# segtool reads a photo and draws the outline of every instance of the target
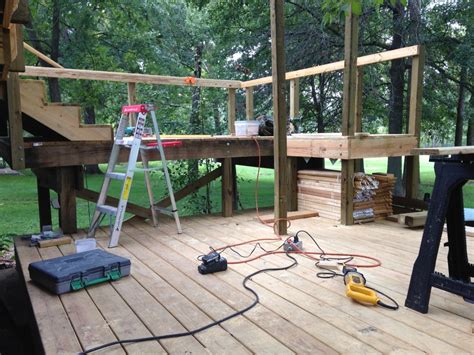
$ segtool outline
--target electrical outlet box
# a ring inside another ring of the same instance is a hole
[[[291,242],[291,243],[286,241],[283,246],[284,251],[294,251],[303,250],[303,244],[301,240],[297,242]],[[296,248],[293,247],[296,246]]]

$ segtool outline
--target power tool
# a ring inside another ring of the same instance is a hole
[[[198,266],[198,271],[202,274],[207,274],[221,271],[225,271],[227,268],[227,260],[217,252],[215,251],[201,257],[202,264]]]
[[[377,294],[376,290],[370,287],[366,286],[366,279],[362,273],[358,272],[356,268],[344,266],[343,268],[344,282],[346,286],[346,296],[362,304],[369,305],[377,305],[394,310],[398,309],[398,305],[395,300],[379,291],[378,292],[388,298],[395,305],[388,305],[381,301]]]

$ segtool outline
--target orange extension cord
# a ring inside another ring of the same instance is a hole
[[[290,228],[291,224],[290,220],[283,218],[279,218],[274,220],[273,224],[264,221],[259,214],[258,200],[259,196],[259,182],[261,166],[261,152],[260,145],[257,139],[253,137],[256,144],[258,155],[258,167],[256,179],[255,195],[256,215],[259,221],[263,224],[273,228],[276,237],[272,238],[260,238],[228,245],[213,250],[218,252],[230,248],[245,245],[262,241],[284,241],[278,233],[276,229],[278,221],[286,221],[288,224],[287,228]],[[375,257],[359,254],[335,253],[312,252],[300,250],[295,244],[291,243],[291,236],[285,240],[290,242],[295,250],[288,253],[294,254],[300,254],[318,262],[321,260],[312,255],[321,255],[333,257],[348,258],[357,258],[369,260],[375,262],[366,264],[346,263],[347,266],[363,268],[372,268],[381,266],[381,261]],[[269,255],[278,254],[286,254],[287,252],[276,250],[274,251],[269,251],[256,256],[237,261],[228,261],[228,264],[240,264],[249,262]]]

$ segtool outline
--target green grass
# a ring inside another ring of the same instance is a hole
[[[31,171],[25,170],[22,176],[0,176],[0,235],[9,233],[18,234],[25,234],[39,232],[39,227],[36,188],[36,180]],[[256,168],[238,166],[237,170],[238,178],[238,188],[241,205],[246,209],[255,208],[255,184]],[[259,206],[264,207],[273,206],[273,170],[267,169],[261,169]],[[136,173],[129,201],[145,206],[149,203],[145,188],[143,173]],[[431,193],[434,180],[433,164],[429,162],[427,157],[421,157],[421,186],[420,197],[425,192]],[[95,205],[78,198],[77,214],[79,227],[86,228],[89,224],[89,214],[93,213]],[[210,190],[213,213],[221,210],[221,195],[220,180],[216,180],[210,184]],[[367,173],[380,172],[386,172],[386,159],[382,158],[365,159],[365,169]],[[474,185],[471,181],[464,189],[464,199],[466,207],[474,208]],[[99,191],[104,176],[97,176],[88,176],[86,182],[89,189]],[[189,214],[189,197],[178,202],[178,207],[182,216]],[[154,187],[157,197],[164,196],[164,183],[159,177],[154,183]],[[121,185],[117,182],[111,186],[110,194],[115,197],[119,196]],[[333,165],[328,160],[325,165],[329,169],[340,169],[340,161]],[[58,227],[57,213],[53,213],[53,220],[54,228]],[[199,191],[200,197],[206,193],[204,188]],[[51,198],[56,197],[53,192]]]

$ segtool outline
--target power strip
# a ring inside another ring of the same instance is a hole
[[[292,242],[286,241],[284,242],[283,247],[284,251],[287,252],[303,250],[303,244],[301,240],[300,240],[296,242]],[[296,249],[295,247],[296,245]]]

